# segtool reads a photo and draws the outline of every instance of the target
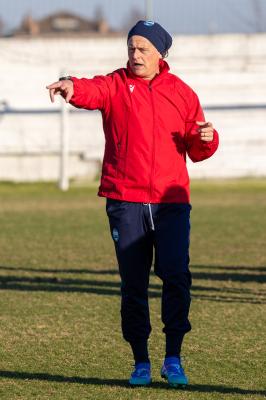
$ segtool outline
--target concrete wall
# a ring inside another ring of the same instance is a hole
[[[6,100],[11,108],[39,110],[37,109],[59,110],[60,102],[50,103],[44,86],[56,80],[62,73],[90,77],[96,74],[104,74],[124,65],[127,59],[125,38],[111,39],[48,39],[42,40],[0,39],[0,100]],[[200,97],[203,106],[228,105],[247,105],[266,104],[266,34],[252,35],[181,36],[176,38],[168,60],[172,71],[193,87]],[[32,181],[57,179],[59,168],[60,131],[60,117],[55,114],[0,114],[0,180]],[[221,140],[220,151],[211,159],[195,165],[188,161],[191,177],[220,177],[259,176],[266,175],[266,131],[265,124],[266,108],[250,109],[205,111],[207,119],[212,121],[220,133]],[[96,112],[70,113],[70,176],[74,178],[93,177],[97,172],[103,152],[104,142],[100,114]]]

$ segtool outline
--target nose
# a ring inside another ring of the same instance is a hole
[[[136,60],[139,58],[140,53],[138,49],[134,49],[132,52],[132,57],[135,61]]]

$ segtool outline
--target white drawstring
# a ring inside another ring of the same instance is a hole
[[[143,203],[143,205],[148,205],[149,209],[150,218],[151,224],[151,229],[154,231],[155,230],[153,218],[151,208],[151,204],[149,203]]]

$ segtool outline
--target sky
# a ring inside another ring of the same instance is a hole
[[[195,34],[206,33],[249,32],[263,31],[266,32],[266,0],[150,0],[153,4],[153,19],[159,22],[171,33],[182,33]],[[19,25],[23,16],[30,14],[37,19],[57,11],[71,11],[81,16],[89,18],[93,18],[97,8],[101,7],[104,15],[110,26],[114,29],[119,30],[131,23],[132,16],[135,15],[133,10],[137,10],[142,18],[146,16],[146,0],[0,0],[0,17],[4,23],[5,32]]]

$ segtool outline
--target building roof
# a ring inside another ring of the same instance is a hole
[[[75,35],[106,34],[111,31],[105,19],[103,18],[96,20],[89,20],[72,13],[64,11],[60,11],[40,19],[33,19],[32,15],[27,15],[23,20],[19,28],[13,31],[12,36],[29,36],[33,37],[44,36],[55,36]]]

